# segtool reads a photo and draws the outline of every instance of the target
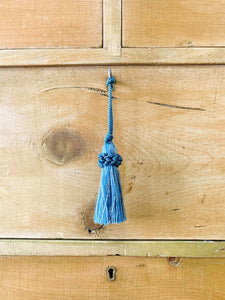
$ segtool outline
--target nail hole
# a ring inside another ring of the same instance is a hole
[[[179,257],[168,257],[167,260],[169,265],[174,266],[179,266],[181,261],[181,258]]]
[[[107,269],[107,275],[108,281],[115,281],[116,279],[116,271],[115,267],[113,267],[109,266]]]

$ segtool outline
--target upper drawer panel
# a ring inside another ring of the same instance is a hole
[[[13,48],[49,48],[94,47],[102,47],[102,0],[51,0],[47,1],[43,0],[38,1],[20,0],[22,1],[8,0],[0,0],[0,49]]]
[[[220,0],[201,0],[197,1],[191,0],[172,0],[168,1],[164,0],[123,0],[123,47],[170,47],[219,46],[225,46],[225,2]]]

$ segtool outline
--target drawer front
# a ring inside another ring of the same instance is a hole
[[[135,258],[105,257],[101,258],[95,257],[15,257],[0,257],[0,268],[1,281],[0,292],[2,299],[6,300],[55,299],[66,300],[68,299],[87,300],[91,299],[96,300],[106,299],[110,300],[129,299],[133,300],[140,299],[145,300],[170,299],[177,300],[224,299],[224,293],[225,291],[223,281],[225,270],[225,259],[193,259],[189,258],[177,260],[162,258]],[[108,281],[107,270],[109,266],[115,268],[115,281]]]
[[[47,1],[43,0],[37,1],[21,0],[23,1],[7,0],[9,1],[0,0],[0,49],[15,48],[61,48],[84,47],[102,47],[102,0],[53,0]]]
[[[168,1],[164,0],[123,0],[123,47],[198,47],[225,46],[225,38],[224,34],[225,28],[225,2],[220,0],[202,0],[198,1],[190,0],[172,0]]]
[[[223,239],[225,234],[224,220],[225,216],[224,192],[225,148],[225,105],[225,68],[221,66],[154,66],[114,67],[112,71],[117,81],[113,103],[115,124],[114,139],[116,146],[124,161],[120,168],[127,218],[125,223],[107,226],[99,231],[98,239]],[[0,237],[53,238],[96,238],[85,229],[85,222],[92,223],[93,209],[99,187],[101,170],[97,163],[97,155],[101,150],[107,129],[107,93],[105,84],[107,69],[103,67],[53,67],[49,68],[0,68],[1,99],[0,108],[0,150],[1,154],[0,185],[1,208],[0,213]]]

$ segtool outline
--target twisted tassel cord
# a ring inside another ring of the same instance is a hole
[[[113,84],[115,83],[115,79],[112,75],[112,77],[108,77],[106,84],[107,84],[109,91],[109,98],[108,115],[108,133],[106,135],[105,139],[105,143],[108,143],[112,141],[113,139],[113,119],[112,102],[112,92]]]

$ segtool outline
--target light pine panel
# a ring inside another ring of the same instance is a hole
[[[97,156],[101,149],[107,129],[107,93],[105,83],[107,75],[107,67],[25,68],[0,68],[0,93],[1,97],[0,110],[0,195],[1,199],[0,222],[0,236],[19,238],[71,238],[128,239],[223,239],[225,234],[224,220],[225,216],[224,198],[225,194],[224,180],[225,164],[225,105],[225,68],[221,66],[193,66],[187,67],[167,66],[161,67],[113,67],[112,71],[117,81],[113,104],[115,123],[115,143],[124,160],[120,168],[127,218],[127,222],[117,225],[110,225],[93,234],[89,234],[84,225],[93,226],[92,218],[93,208],[98,191],[101,171],[97,163]]]
[[[105,0],[104,3],[104,13],[103,11],[104,16],[103,21],[104,19],[104,31],[103,29],[104,37],[104,41],[103,45],[104,49],[104,56],[117,57],[121,56],[121,35],[122,31],[121,24],[121,0]]]
[[[33,66],[64,66],[87,65],[97,66],[104,65],[182,65],[202,65],[225,64],[225,48],[220,47],[208,48],[171,48],[173,47],[161,48],[121,48],[121,56],[108,56],[110,51],[103,48],[94,49],[90,48],[82,49],[84,48],[64,49],[32,49],[0,50],[0,67]],[[112,47],[111,50],[113,51],[116,49]]]
[[[177,257],[220,258],[225,258],[225,241],[197,241],[158,240],[106,240],[76,239],[77,240],[53,239],[0,239],[0,255],[14,256],[16,255],[29,256],[109,256],[143,257]]]
[[[22,0],[18,1],[14,0],[0,0],[0,49],[15,48],[55,48],[88,47],[102,47],[102,0],[51,0],[47,1],[43,0],[37,1]]]
[[[151,299],[156,300],[160,299],[171,300],[197,300],[204,299],[223,300],[225,291],[223,282],[225,271],[225,263],[224,259],[200,259],[182,258],[184,259],[149,258],[88,257],[0,257],[0,268],[1,281],[0,290],[1,298],[7,300],[54,299],[67,300],[71,299],[84,300],[88,299],[99,300],[139,299],[146,300]],[[112,266],[116,268],[116,280],[109,282],[107,279],[106,270],[108,266]]]
[[[225,46],[225,0],[202,0],[198,1],[190,0],[147,0],[123,0],[123,47],[200,47]]]

